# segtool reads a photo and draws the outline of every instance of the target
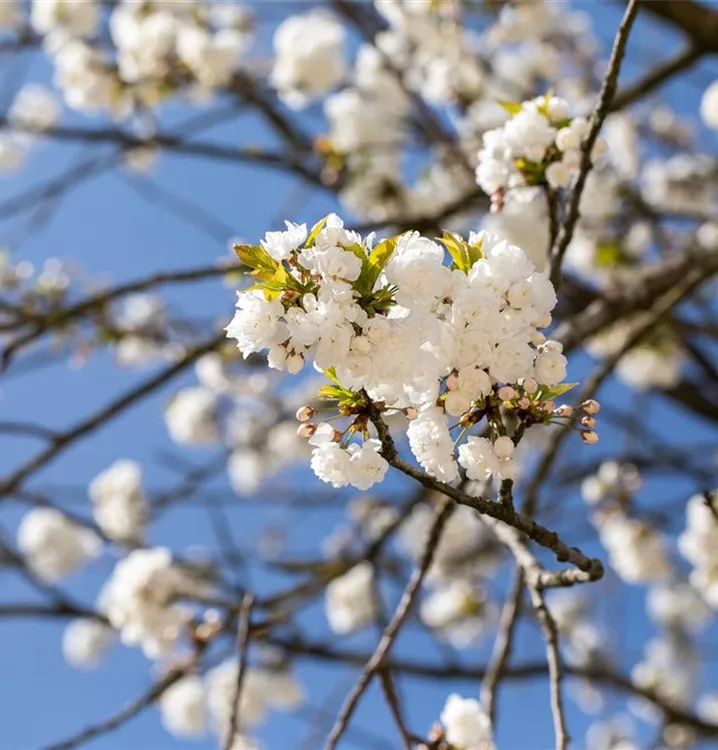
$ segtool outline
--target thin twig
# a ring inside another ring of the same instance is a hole
[[[490,662],[485,672],[480,691],[481,702],[493,726],[495,726],[497,709],[496,695],[500,681],[504,674],[510,655],[513,643],[514,635],[521,611],[521,601],[524,589],[523,574],[519,568],[516,574],[503,609],[495,642]]]
[[[681,51],[677,55],[662,63],[648,73],[641,79],[618,92],[610,107],[611,113],[625,108],[655,90],[675,75],[694,65],[705,54],[705,50],[691,44],[685,49]]]
[[[459,489],[434,478],[401,459],[387,426],[380,414],[375,410],[371,418],[382,446],[380,452],[388,463],[419,482],[424,486],[449,497],[459,504],[473,508],[481,514],[502,522],[518,530],[540,545],[551,550],[559,561],[571,563],[590,580],[599,580],[603,575],[603,566],[600,560],[588,557],[579,550],[564,543],[555,532],[543,527],[532,519],[522,515],[501,504],[479,497],[470,496]]]
[[[237,650],[238,656],[237,677],[233,699],[230,723],[224,746],[225,750],[231,749],[239,725],[241,692],[247,665],[247,655],[251,626],[251,615],[254,602],[254,596],[251,592],[247,591],[244,596],[240,609],[237,639]]]
[[[570,738],[567,727],[561,686],[563,675],[559,646],[558,631],[556,624],[546,604],[545,598],[538,588],[530,588],[532,603],[545,638],[551,697],[551,706],[554,723],[554,730],[556,738],[556,750],[567,750]]]
[[[568,212],[551,259],[551,280],[556,288],[560,287],[561,277],[561,267],[565,254],[572,239],[575,227],[580,215],[580,202],[587,178],[592,166],[592,152],[604,121],[610,111],[610,107],[616,92],[622,62],[625,52],[628,38],[639,9],[639,0],[629,0],[624,16],[617,32],[610,58],[607,72],[604,77],[597,104],[591,116],[589,131],[582,148],[582,155],[580,169],[571,197]]]
[[[569,322],[560,325],[552,337],[562,342],[564,353],[568,353],[582,344],[586,339],[599,333],[614,323],[637,312],[651,310],[657,299],[674,288],[677,279],[687,282],[699,284],[718,273],[718,253],[689,248],[684,252],[668,258],[663,262],[648,266],[644,271],[637,274],[631,283],[624,286],[615,294],[595,300]]]
[[[493,529],[499,539],[509,547],[522,573],[522,578],[529,592],[534,610],[545,639],[551,698],[551,704],[556,742],[556,750],[567,750],[569,739],[561,687],[563,675],[559,646],[558,629],[547,605],[543,591],[548,581],[554,576],[544,570],[524,540],[515,529],[500,523],[484,520],[487,525]],[[559,571],[559,578],[565,573],[580,573],[580,571]],[[574,580],[573,583],[588,582],[585,577],[582,581]]]
[[[650,688],[638,685],[628,676],[621,674],[605,663],[582,665],[563,664],[565,674],[601,684],[620,693],[644,699],[654,705],[673,723],[690,727],[707,737],[718,737],[718,724],[707,722],[694,713],[669,701]],[[452,681],[465,681],[473,685],[486,672],[481,667],[437,664],[401,659],[393,659],[384,663],[395,673],[433,681],[439,680]],[[318,659],[345,665],[364,665],[370,658],[368,654],[329,646],[325,644],[296,639],[270,637],[267,642],[299,657]],[[507,667],[504,675],[507,680],[524,681],[528,679],[545,677],[549,671],[546,661],[525,663]]]
[[[546,202],[549,225],[549,238],[547,252],[547,256],[550,257],[558,235],[559,227],[559,217],[558,213],[559,205],[557,190],[548,185],[545,190]]]
[[[136,387],[129,390],[89,417],[84,419],[68,430],[57,435],[47,448],[39,452],[20,467],[0,485],[0,495],[10,494],[26,479],[55,458],[72,444],[89,434],[125,411],[129,407],[153,393],[159,388],[184,371],[203,355],[213,350],[225,340],[225,334],[222,332],[188,350],[182,358],[171,364]]]
[[[399,700],[389,668],[384,667],[378,671],[379,677],[383,692],[392,715],[402,737],[404,750],[411,750],[412,740],[412,736],[406,725],[405,721],[403,717]]]
[[[445,498],[437,507],[432,525],[425,543],[421,557],[406,587],[399,603],[378,644],[376,649],[366,664],[353,690],[348,697],[336,721],[328,739],[325,750],[334,750],[345,731],[358,703],[368,687],[375,673],[382,667],[401,628],[410,611],[425,576],[432,562],[443,529],[454,507]]]

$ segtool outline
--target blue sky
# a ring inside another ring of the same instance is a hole
[[[77,186],[53,210],[41,232],[25,232],[25,217],[18,216],[0,226],[0,243],[8,241],[15,255],[39,264],[51,256],[74,259],[88,278],[134,279],[155,271],[208,264],[226,252],[221,227],[253,241],[286,218],[314,221],[337,206],[325,195],[310,195],[285,178],[262,170],[163,155],[148,179],[200,206],[217,220],[209,233],[141,197],[130,185],[136,178],[122,169],[105,172]],[[0,706],[0,749],[28,750],[65,737],[117,711],[128,700],[140,695],[152,680],[147,661],[138,651],[116,647],[95,673],[76,672],[65,663],[60,650],[61,627],[56,622],[0,622],[0,671],[5,689]],[[175,475],[160,460],[168,452],[179,454],[168,439],[161,414],[170,390],[163,390],[66,453],[37,477],[37,486],[75,488],[60,495],[62,502],[80,502],[88,481],[117,458],[134,458],[143,464],[149,487],[161,487]],[[78,372],[63,362],[34,372],[10,373],[0,381],[0,414],[3,420],[19,419],[59,427],[70,425],[147,375],[118,369],[110,356],[101,352]],[[324,713],[335,714],[355,675],[348,670],[298,664],[311,704],[296,717],[275,715],[259,734],[270,750],[310,747],[311,732],[325,725]],[[554,744],[546,684],[506,684],[498,709],[504,717],[499,738],[500,750],[542,750]],[[296,552],[312,552],[340,518],[336,511],[281,513],[254,503],[248,507],[228,507],[225,514],[238,545],[248,545],[267,522],[294,524]],[[623,655],[635,660],[650,633],[640,598],[628,592],[610,575],[596,586],[607,615],[623,614],[611,634]],[[36,151],[25,171],[0,181],[0,203],[91,156],[78,145],[47,145]],[[96,750],[173,750],[187,745],[162,730],[157,711],[150,709],[122,728],[87,745]],[[211,517],[205,508],[188,507],[177,510],[154,527],[150,541],[179,548],[213,543]],[[422,681],[403,686],[410,723],[420,731],[435,721],[449,691],[476,694],[477,683]],[[215,281],[168,290],[167,299],[186,313],[217,319],[231,314],[234,292]],[[639,65],[629,62],[624,81],[652,60],[675,53],[678,42],[664,33],[648,32],[640,21],[633,39]],[[354,719],[353,726],[396,742],[395,731],[376,689],[370,690]],[[708,428],[653,399],[654,418],[666,435],[685,434],[692,443],[710,439]],[[254,116],[241,115],[202,136],[227,143],[268,142],[267,134]],[[704,84],[718,76],[714,63],[700,66],[693,79],[698,85],[674,84],[666,88],[670,102],[680,111],[694,113]],[[111,568],[111,557],[107,556],[63,585],[89,603]],[[39,447],[33,439],[0,439],[0,465],[5,472]],[[534,625],[522,625],[515,661],[542,659],[543,651]],[[687,486],[664,481],[660,486],[647,485],[640,498],[647,506],[691,491]],[[422,634],[412,630],[400,640],[398,653],[408,658],[423,658],[431,648]],[[598,17],[597,33],[605,40],[617,25],[617,7],[584,6]],[[11,602],[29,596],[21,582],[4,574],[0,599]],[[319,640],[329,634],[318,605],[304,619],[308,632]],[[579,748],[587,722],[569,700],[569,721]],[[3,528],[12,530],[25,509],[14,503],[3,508]],[[467,664],[485,664],[491,643],[462,654]],[[34,57],[26,79],[46,79],[48,67],[40,57]],[[365,633],[344,644],[368,651],[376,641],[376,633]],[[631,395],[613,386],[605,392],[618,403],[630,404]],[[210,453],[200,450],[181,453],[186,460],[201,462]],[[188,116],[187,110],[177,107],[166,114],[176,123]],[[610,430],[604,427],[600,451],[613,449]],[[571,380],[576,380],[586,364],[579,357],[572,365]],[[192,744],[199,750],[216,746],[210,738]],[[233,498],[222,477],[213,486]],[[191,372],[172,384],[192,383]],[[707,136],[706,147],[715,150],[715,136]]]

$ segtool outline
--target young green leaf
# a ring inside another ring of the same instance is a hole
[[[304,248],[312,247],[315,243],[317,237],[326,224],[329,216],[326,216],[323,218],[314,225],[304,245]]]
[[[294,280],[281,263],[273,258],[260,246],[234,244],[234,250],[241,262],[252,269],[250,273],[257,278],[282,286],[294,286]]]
[[[442,237],[438,238],[444,245],[449,253],[457,268],[467,274],[470,267],[469,256],[466,248],[466,244],[452,233],[448,231],[444,231]]]
[[[265,251],[259,246],[240,244],[233,244],[233,250],[242,264],[252,269],[256,268],[257,266],[261,265]]]
[[[508,114],[515,115],[522,110],[522,102],[517,102],[505,100],[497,100],[497,102]]]
[[[485,257],[483,250],[483,237],[476,242],[472,244],[466,243],[466,247],[469,258],[470,264],[472,266],[478,261]]]
[[[548,386],[542,386],[541,391],[541,400],[552,400],[562,395],[576,387],[579,383],[575,382],[573,383],[565,383],[550,387]]]
[[[363,265],[361,273],[354,287],[363,295],[370,295],[383,270],[389,261],[397,245],[399,237],[393,237],[383,241],[376,245],[368,256],[364,256],[366,261]]]
[[[335,368],[332,367],[327,369],[323,370],[324,375],[331,381],[337,385],[340,385],[339,381],[337,377]]]

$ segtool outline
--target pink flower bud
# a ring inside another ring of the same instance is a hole
[[[304,423],[299,426],[297,430],[297,435],[301,438],[311,438],[314,434],[316,430],[317,425],[312,423]]]
[[[590,414],[596,414],[600,412],[600,405],[598,401],[590,399],[583,402],[580,407],[585,413]]]
[[[555,414],[560,417],[570,417],[573,415],[574,411],[573,407],[569,405],[565,404],[560,406],[556,409]]]
[[[555,402],[552,400],[547,400],[541,404],[541,409],[547,413],[553,413],[555,409]]]
[[[308,406],[303,406],[298,409],[296,413],[296,417],[297,421],[302,422],[309,422],[316,413],[314,409]]]
[[[517,395],[515,390],[512,386],[505,385],[500,388],[498,393],[499,397],[502,401],[510,401],[514,399]]]
[[[590,444],[595,444],[599,441],[599,437],[597,432],[591,430],[587,430],[589,431],[582,432],[582,438],[585,443]]]
[[[407,407],[401,410],[404,415],[408,420],[412,420],[416,419],[418,415],[418,410],[414,407]]]
[[[287,358],[286,362],[286,366],[287,370],[290,374],[298,374],[302,369],[304,365],[304,359],[302,355],[298,354],[293,354]]]
[[[591,428],[595,427],[597,423],[596,419],[590,416],[584,416],[581,420],[581,424],[587,428]]]
[[[525,397],[523,397],[516,403],[518,403],[518,407],[522,409],[529,409],[531,405],[531,403],[529,399]]]
[[[527,378],[522,382],[522,386],[525,393],[531,394],[535,393],[538,387],[537,381],[533,378]]]

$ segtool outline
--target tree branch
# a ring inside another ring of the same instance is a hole
[[[355,687],[348,697],[329,736],[325,750],[334,750],[345,731],[353,713],[376,672],[382,667],[416,598],[424,578],[432,562],[444,527],[452,512],[453,506],[446,500],[437,505],[432,525],[425,543],[421,557],[406,587],[399,603],[378,644],[376,649],[366,664]]]
[[[579,174],[572,192],[569,206],[565,221],[551,257],[551,281],[558,290],[561,280],[561,267],[565,254],[572,239],[575,227],[580,215],[580,202],[587,178],[592,166],[592,152],[604,121],[610,110],[611,103],[616,92],[622,63],[629,35],[639,9],[639,0],[630,0],[617,33],[609,62],[608,69],[604,77],[597,104],[590,118],[590,129],[582,148],[582,156]]]

